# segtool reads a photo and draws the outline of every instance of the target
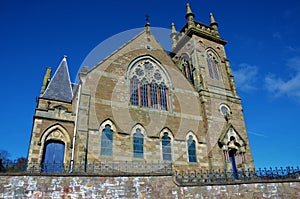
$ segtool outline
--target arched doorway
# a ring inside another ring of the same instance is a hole
[[[43,159],[42,164],[42,171],[48,173],[60,173],[63,171],[64,167],[64,156],[65,146],[64,142],[55,140],[51,140],[45,143]]]

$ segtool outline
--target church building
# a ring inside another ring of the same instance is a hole
[[[144,30],[99,63],[92,67],[84,67],[79,74],[79,83],[71,83],[66,56],[63,58],[53,74],[51,68],[47,68],[35,111],[28,155],[29,164],[40,165],[40,169],[45,172],[61,172],[67,165],[70,172],[76,171],[77,165],[85,165],[81,171],[87,171],[90,165],[106,165],[136,163],[147,165],[162,164],[171,165],[172,172],[190,170],[211,170],[216,169],[237,171],[241,169],[255,168],[251,152],[243,114],[241,100],[237,93],[233,75],[224,48],[227,42],[219,35],[218,24],[211,13],[209,26],[195,20],[191,7],[187,3],[185,17],[187,21],[181,30],[177,32],[173,23],[170,33],[170,42],[172,42],[172,51],[168,54],[151,32],[150,22],[146,23]],[[126,168],[129,173],[139,172],[139,168],[131,169]],[[62,166],[53,168],[53,164]]]

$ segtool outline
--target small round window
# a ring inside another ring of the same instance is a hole
[[[223,104],[221,104],[220,107],[220,111],[223,116],[227,116],[230,115],[231,112],[229,107],[227,105]]]

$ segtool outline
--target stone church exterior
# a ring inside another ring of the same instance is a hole
[[[68,70],[67,60],[65,56],[52,76],[52,68],[47,68],[34,116],[32,132],[28,155],[28,163],[38,163],[44,171],[49,171],[45,165],[57,163],[71,166],[70,170],[78,164],[86,165],[104,162],[143,162],[149,165],[156,162],[171,163],[172,171],[185,170],[205,170],[220,169],[235,171],[241,169],[254,168],[253,161],[244,119],[241,101],[237,93],[233,75],[224,48],[227,42],[220,36],[214,16],[210,13],[210,24],[206,25],[194,20],[194,14],[187,3],[186,16],[187,22],[178,33],[173,23],[170,34],[172,45],[172,53],[166,52],[151,32],[150,23],[146,23],[144,30],[92,68],[84,67],[79,74],[80,83],[76,84],[71,83]]]

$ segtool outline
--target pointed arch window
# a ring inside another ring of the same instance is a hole
[[[130,101],[131,105],[136,106],[146,107],[163,110],[169,110],[170,104],[169,96],[169,92],[170,82],[165,72],[160,65],[156,62],[149,58],[142,59],[142,58],[136,62],[131,66],[129,67],[128,74],[130,81]]]
[[[162,152],[163,160],[166,161],[172,161],[171,143],[171,138],[169,137],[167,132],[165,132],[162,138]]]
[[[133,146],[134,154],[134,158],[143,158],[144,156],[144,139],[143,134],[142,134],[140,129],[137,129],[135,133],[134,132],[133,141]]]
[[[188,148],[188,158],[189,162],[197,162],[196,153],[196,144],[195,140],[194,140],[192,135],[190,135],[188,141],[187,140]]]
[[[210,52],[208,53],[207,54],[207,58],[209,73],[211,78],[214,79],[218,80],[220,79],[219,72],[219,64],[217,60],[215,55],[211,52]]]
[[[101,144],[101,155],[108,156],[112,156],[112,152],[113,138],[113,134],[111,128],[111,126],[110,125],[106,125],[104,130],[102,131]]]

